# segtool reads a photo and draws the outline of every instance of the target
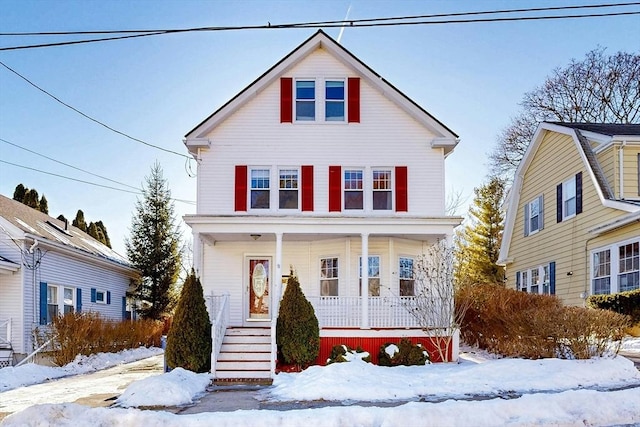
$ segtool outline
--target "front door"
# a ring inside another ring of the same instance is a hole
[[[271,320],[270,303],[270,272],[271,257],[249,257],[246,264],[248,269],[246,277],[248,277],[248,282],[245,286],[245,291],[247,308],[246,310],[247,316],[246,318],[248,322],[257,321],[266,321]]]

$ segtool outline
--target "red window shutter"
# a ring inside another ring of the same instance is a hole
[[[247,165],[236,165],[235,170],[235,211],[247,211]]]
[[[348,80],[348,123],[360,123],[360,78],[356,77],[349,77]]]
[[[341,197],[342,187],[341,170],[341,166],[329,166],[329,212],[341,212]]]
[[[395,169],[395,177],[396,183],[395,187],[396,193],[396,212],[408,212],[408,194],[407,171],[407,166],[396,166]]]
[[[284,77],[280,79],[281,90],[280,109],[281,116],[280,119],[281,123],[292,123],[293,119],[292,109],[293,107],[293,82],[292,78]]]
[[[304,164],[301,168],[302,176],[301,184],[302,190],[302,211],[314,211],[314,186],[313,165],[304,166]]]

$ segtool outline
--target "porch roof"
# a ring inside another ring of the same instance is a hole
[[[252,241],[258,239],[262,241],[275,241],[275,234],[282,234],[283,240],[294,241],[322,240],[340,237],[358,237],[366,233],[371,237],[391,237],[433,242],[439,239],[450,237],[454,228],[462,222],[462,218],[449,216],[441,217],[374,217],[316,216],[262,216],[240,215],[229,216],[211,215],[186,215],[184,219],[194,232],[213,242],[220,241]]]

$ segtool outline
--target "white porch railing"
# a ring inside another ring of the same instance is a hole
[[[229,323],[230,316],[229,307],[229,295],[227,294],[217,296],[212,294],[204,297],[207,303],[207,307],[212,325],[211,329],[212,339],[211,368],[211,373],[214,374],[216,369],[217,359],[224,337],[226,329]]]
[[[0,319],[0,348],[11,348],[11,319]]]

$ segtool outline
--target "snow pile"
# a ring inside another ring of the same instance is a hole
[[[151,348],[139,347],[141,348],[124,350],[117,353],[100,353],[89,356],[77,356],[74,361],[62,367],[51,367],[28,363],[18,367],[7,367],[0,369],[0,393],[6,391],[14,389],[19,387],[42,383],[49,380],[68,376],[93,372],[121,364],[143,359],[160,354],[164,351],[159,348]]]
[[[207,373],[201,374],[197,374],[181,368],[177,368],[166,374],[146,378],[131,384],[120,397],[116,400],[116,404],[124,408],[135,407],[166,406],[171,406],[184,405],[193,403],[195,398],[204,393],[211,380],[211,375]]]

